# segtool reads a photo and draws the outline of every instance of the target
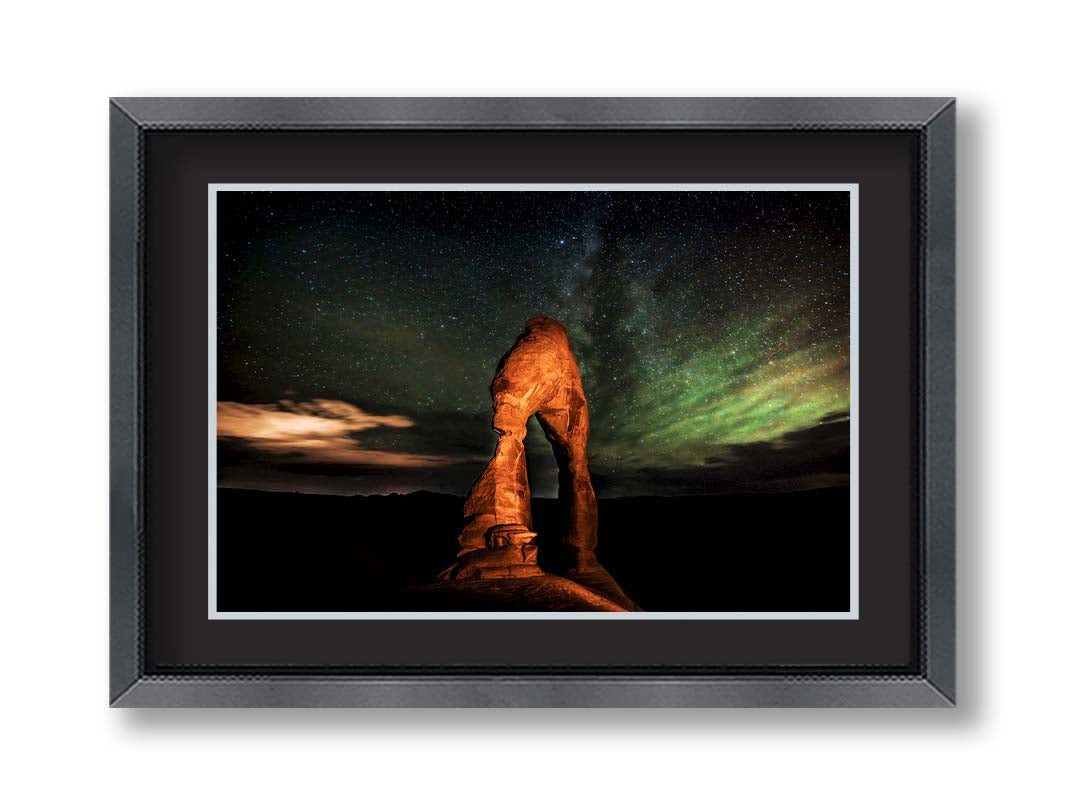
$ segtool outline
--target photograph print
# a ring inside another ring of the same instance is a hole
[[[858,452],[857,186],[850,184],[212,184],[209,188],[209,616],[214,619],[592,618],[645,619],[858,619]]]

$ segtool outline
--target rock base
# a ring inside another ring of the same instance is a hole
[[[575,582],[553,575],[544,574],[533,577],[514,577],[457,581],[451,580],[411,587],[403,593],[404,607],[411,609],[441,611],[508,611],[563,612],[572,611],[623,612],[627,609]]]
[[[544,575],[537,562],[537,547],[533,542],[537,534],[520,524],[511,523],[492,526],[486,535],[486,547],[462,555],[457,563],[440,574],[439,580],[464,581],[486,579],[526,578]]]

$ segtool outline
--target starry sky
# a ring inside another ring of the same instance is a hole
[[[600,497],[802,490],[848,483],[849,431],[849,197],[847,192],[418,191],[316,192],[221,191],[217,203],[217,380],[219,485],[352,494],[430,490],[463,495],[493,451],[489,385],[497,363],[531,316],[551,316],[567,326],[590,408],[590,469]],[[532,489],[538,495],[555,496],[555,467],[540,428],[532,420],[527,440]]]

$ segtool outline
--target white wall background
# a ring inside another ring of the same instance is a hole
[[[1062,11],[1052,3],[810,2],[499,2],[142,2],[10,4],[4,11],[0,72],[3,88],[0,323],[3,438],[0,573],[4,689],[0,789],[8,797],[382,797],[451,796],[753,797],[1050,796],[1062,785],[1065,549],[1064,272],[1065,199]],[[959,95],[959,142],[961,707],[955,711],[779,710],[725,711],[113,711],[106,708],[107,568],[107,96],[126,94],[902,94]]]

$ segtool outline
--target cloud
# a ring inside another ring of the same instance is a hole
[[[850,427],[848,412],[825,415],[816,425],[787,432],[776,439],[724,446],[705,457],[702,464],[682,467],[621,468],[593,475],[594,486],[602,496],[622,496],[637,493],[676,494],[718,494],[722,493],[795,491],[848,484],[849,478]]]
[[[730,446],[728,456],[720,461],[706,461],[709,465],[734,479],[749,483],[760,481],[788,483],[815,477],[824,482],[830,476],[839,476],[838,482],[847,481],[849,470],[850,424],[847,413],[827,415],[816,425],[788,432],[775,440]]]
[[[236,402],[217,402],[217,435],[220,441],[294,463],[340,465],[373,465],[383,467],[425,468],[453,464],[457,459],[446,456],[363,447],[354,434],[381,428],[412,428],[415,423],[411,418],[398,415],[380,416],[367,413],[358,407],[339,400],[317,399],[299,402],[286,399],[273,404],[248,404]]]

